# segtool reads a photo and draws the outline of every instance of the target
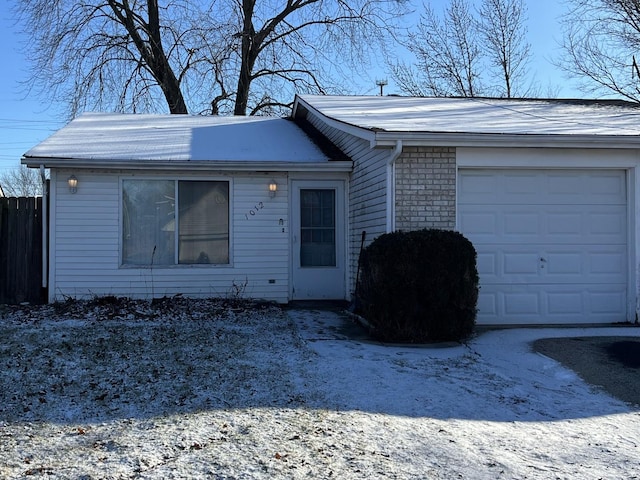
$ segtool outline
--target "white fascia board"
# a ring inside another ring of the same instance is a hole
[[[21,163],[30,167],[38,167],[43,164],[47,168],[68,168],[134,170],[192,171],[219,171],[252,172],[264,171],[281,172],[317,171],[322,172],[350,172],[353,166],[351,161],[303,162],[246,162],[224,161],[173,161],[139,160],[131,161],[54,158],[22,157]]]
[[[634,169],[640,166],[640,149],[582,148],[524,148],[486,147],[459,147],[456,154],[456,164],[458,168],[534,168],[556,169],[560,168],[615,169]]]
[[[404,146],[431,146],[454,147],[504,147],[521,148],[525,147],[532,148],[595,148],[618,149],[640,149],[640,136],[568,135],[502,134],[447,133],[413,132],[376,132],[374,143],[375,147],[389,148],[395,146],[398,140],[402,140]]]

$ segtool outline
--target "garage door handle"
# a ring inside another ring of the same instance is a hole
[[[541,257],[540,260],[542,262],[546,262],[546,259],[545,259]]]

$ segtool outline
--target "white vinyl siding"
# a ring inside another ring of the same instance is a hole
[[[240,288],[245,296],[284,302],[288,300],[289,249],[288,238],[288,182],[286,174],[236,174],[232,176],[193,174],[163,174],[153,175],[143,172],[117,174],[108,172],[52,170],[50,273],[50,300],[57,300],[66,296],[78,298],[100,295],[111,295],[144,298],[171,296],[179,293],[190,296],[225,296]],[[122,178],[170,178],[192,180],[228,180],[230,184],[231,219],[230,226],[230,265],[179,265],[148,267],[121,266],[121,236],[122,232],[121,193]],[[72,195],[68,190],[67,178],[73,173],[78,179],[78,192]],[[273,179],[279,184],[275,198],[269,197],[268,184]]]
[[[353,169],[350,180],[348,198],[349,228],[348,239],[350,264],[348,277],[350,281],[348,288],[349,293],[354,292],[362,232],[366,231],[366,246],[378,236],[385,233],[387,229],[387,163],[391,154],[391,149],[371,149],[369,142],[328,126],[310,115],[309,119],[318,130],[350,157],[353,162]]]

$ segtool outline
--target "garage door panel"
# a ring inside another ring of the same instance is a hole
[[[520,238],[528,236],[537,236],[542,227],[544,215],[542,212],[538,212],[516,208],[510,209],[502,214],[503,224],[503,234],[505,238]]]
[[[570,207],[559,205],[552,206],[551,210],[543,212],[544,219],[540,233],[541,243],[554,244],[558,243],[607,244],[626,244],[626,226],[627,222],[626,205],[598,205],[588,204],[586,205],[574,205]]]
[[[490,324],[509,323],[593,323],[621,321],[626,320],[628,254],[627,246],[626,176],[624,171],[566,170],[533,170],[511,171],[502,170],[464,171],[460,172],[458,207],[458,227],[473,243],[477,251],[481,290],[478,303],[478,322]]]
[[[504,267],[502,271],[503,276],[517,276],[538,275],[539,273],[540,258],[537,252],[508,252],[502,254]]]
[[[499,300],[498,299],[499,292],[486,290],[488,291],[481,290],[478,299],[477,305],[478,313],[478,317],[477,319],[479,323],[483,323],[481,319],[487,319],[487,323],[498,323],[494,320],[500,318],[500,313],[498,309]]]
[[[514,292],[506,291],[503,296],[504,306],[504,312],[506,316],[522,316],[533,315],[538,316],[544,313],[541,308],[541,304],[538,292]]]
[[[557,245],[552,247],[545,245],[489,246],[476,246],[478,272],[483,282],[519,284],[560,284],[567,283],[586,284],[617,283],[626,278],[627,264],[627,253],[625,245]]]
[[[556,292],[547,292],[546,301],[548,305],[548,313],[551,315],[580,315],[584,310],[584,291],[578,291]]]
[[[540,273],[550,283],[579,283],[594,284],[625,281],[627,269],[627,251],[625,245],[558,245],[551,248],[547,246],[541,246],[540,254],[544,261],[544,271]]]
[[[603,205],[620,205],[626,203],[626,177],[622,171],[599,171],[577,170],[573,171],[548,171],[540,174],[544,176],[538,192],[546,198],[540,199],[541,203],[551,203],[569,205],[580,205],[592,203]]]
[[[519,285],[497,284],[482,286],[479,297],[477,323],[482,324],[544,324],[609,323],[622,321],[621,313],[626,307],[626,284],[581,286],[565,285],[557,285],[552,291],[545,285]]]
[[[542,253],[541,259],[542,257],[543,268],[546,268],[545,276],[564,276],[571,275],[580,278],[584,276],[585,253],[579,252],[556,251],[554,252],[550,252]]]
[[[608,244],[613,243],[626,244],[626,229],[627,221],[626,206],[612,205],[533,205],[529,206],[507,205],[474,205],[459,205],[463,211],[459,214],[459,227],[474,244],[518,244],[535,242],[539,244],[556,244],[577,243]]]
[[[518,199],[523,203],[527,204],[539,194],[538,189],[537,182],[531,180],[532,178],[539,177],[539,173],[523,171],[522,173],[508,173],[502,178],[498,177],[505,187],[499,190],[503,191],[512,201]]]
[[[619,247],[618,249],[597,251],[592,251],[589,257],[589,267],[588,272],[591,277],[597,277],[595,281],[610,281],[615,278],[619,278],[622,273],[626,271],[627,258],[626,249]]]
[[[557,236],[578,235],[582,235],[583,226],[585,221],[582,212],[570,211],[562,211],[560,208],[560,211],[556,211],[548,212],[547,217],[547,233],[552,237]]]
[[[469,232],[469,237],[473,237],[480,241],[484,238],[487,241],[495,236],[498,231],[498,212],[494,211],[487,211],[483,209],[479,211],[469,211],[460,215],[459,222],[463,230]]]
[[[606,316],[612,319],[609,321],[615,322],[620,321],[619,312],[626,308],[626,286],[622,285],[619,285],[617,290],[592,292],[589,297],[590,309],[596,314]]]
[[[591,171],[587,174],[583,175],[583,180],[582,191],[598,204],[614,204],[623,205],[627,203],[626,186],[626,177],[622,171],[601,171],[594,175]]]
[[[483,277],[488,279],[492,277],[497,278],[499,270],[498,261],[498,255],[494,252],[477,252],[477,256],[476,261],[478,272],[482,272]]]
[[[463,207],[464,211],[459,214],[459,227],[474,244],[493,244],[497,242],[502,243],[514,243],[521,244],[528,237],[531,241],[538,238],[537,232],[540,228],[543,220],[540,213],[525,210],[517,207],[500,205],[470,205]]]
[[[588,235],[597,241],[604,242],[612,242],[619,241],[626,232],[627,219],[626,208],[623,206],[615,208],[611,207],[607,208],[604,207],[594,206],[591,213],[588,217]]]
[[[591,202],[602,205],[620,205],[626,203],[626,178],[623,171],[611,170],[592,171],[588,170],[523,170],[518,172],[505,170],[466,170],[459,183],[459,196],[462,201],[473,195],[473,203],[482,204],[502,204],[509,202],[513,204],[534,205],[556,204],[577,205]]]
[[[496,199],[494,195],[498,188],[498,183],[501,179],[491,173],[484,173],[481,171],[476,171],[471,175],[459,176],[458,191],[465,196],[473,197],[475,199],[479,201],[483,201],[490,203],[494,203]]]

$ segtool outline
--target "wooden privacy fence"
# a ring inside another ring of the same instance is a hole
[[[46,293],[42,287],[42,251],[43,207],[42,197],[0,197],[0,304],[16,304],[24,302],[39,303],[46,301]]]

